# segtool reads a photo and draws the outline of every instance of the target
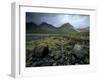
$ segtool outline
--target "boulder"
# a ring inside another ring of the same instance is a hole
[[[82,48],[79,44],[75,44],[73,50],[77,52],[81,50]]]
[[[46,47],[42,46],[40,46],[42,47],[35,47],[33,50],[33,57],[43,58],[44,57],[47,55],[48,55],[49,50],[47,45]]]
[[[84,55],[83,51],[82,53],[82,49],[81,45],[77,44],[74,45],[76,46],[74,46],[72,54],[76,57],[78,58],[82,58]]]

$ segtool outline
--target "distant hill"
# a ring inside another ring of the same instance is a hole
[[[29,23],[27,23],[26,26],[26,33],[32,33],[33,31],[33,34],[36,29],[37,31],[38,29],[38,25],[34,24],[36,23],[31,22]],[[35,30],[34,30],[34,29],[35,29]]]
[[[59,32],[62,33],[72,32],[76,32],[76,31],[73,26],[69,23],[67,23],[63,24],[63,25],[59,27]]]
[[[32,22],[28,23],[26,23],[26,33],[34,33],[39,34],[37,33],[44,34],[64,34],[70,32],[77,32],[76,28],[75,30],[74,28],[70,23],[66,23],[60,26],[61,27],[56,27],[50,24],[44,22],[39,25],[36,24]],[[77,30],[80,31],[81,31],[81,29]]]
[[[37,31],[38,34],[38,32],[41,33],[56,33],[57,32],[57,28],[50,24],[48,24],[44,22],[42,23],[38,26],[40,31]]]
[[[86,28],[78,28],[77,31],[80,32],[89,32],[89,27],[84,27]]]

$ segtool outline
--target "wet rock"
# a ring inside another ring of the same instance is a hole
[[[33,56],[41,58],[46,57],[44,56],[48,55],[49,50],[48,47],[35,47],[33,50]]]

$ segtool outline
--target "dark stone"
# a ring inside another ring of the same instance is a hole
[[[54,58],[56,60],[57,60],[61,57],[59,55],[55,55]]]
[[[64,60],[63,58],[60,58],[58,61],[59,64],[63,64]]]
[[[47,56],[49,51],[48,46],[44,47],[35,47],[33,51],[33,56],[35,57],[42,58],[46,56],[46,54]]]
[[[44,60],[40,60],[40,61],[33,63],[34,64],[31,66],[37,67],[44,66],[48,66],[52,65],[48,62],[44,62]]]
[[[38,61],[42,60],[40,59],[42,58],[33,57],[32,60],[33,62]]]
[[[46,57],[42,59],[43,61],[43,66],[49,66],[51,65],[56,61],[54,60],[49,57]]]
[[[76,59],[74,55],[73,54],[71,57],[71,64],[73,64],[74,66]]]
[[[52,66],[56,66],[58,64],[56,62],[52,64]]]
[[[37,61],[39,62],[34,62],[32,63],[32,67],[37,67],[41,66],[43,62],[41,61]]]
[[[55,61],[56,60],[50,59],[49,62],[51,64],[53,64]]]
[[[51,66],[52,64],[48,62],[45,62],[41,65],[44,66]]]

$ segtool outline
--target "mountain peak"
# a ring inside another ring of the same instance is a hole
[[[76,32],[76,31],[73,26],[69,23],[66,23],[64,24],[60,27],[59,28],[60,32],[66,33],[69,32]]]
[[[67,27],[71,28],[74,28],[70,23],[66,23],[64,24],[60,27],[64,27],[69,28]]]
[[[45,26],[52,27],[56,27],[52,25],[45,22],[43,22],[38,26]]]

